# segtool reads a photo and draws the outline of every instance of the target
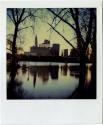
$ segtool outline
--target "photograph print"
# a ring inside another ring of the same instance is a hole
[[[6,91],[7,99],[11,100],[12,99],[16,100],[19,99],[68,99],[66,100],[73,99],[96,99],[96,67],[96,42],[97,44],[96,37],[96,8],[7,8],[6,11],[6,55],[7,59],[6,64],[7,69],[6,74],[7,72],[6,83]]]

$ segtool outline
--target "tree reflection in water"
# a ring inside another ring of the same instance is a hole
[[[75,91],[67,98],[77,99],[75,98],[80,99],[95,99],[96,97],[96,73],[95,69],[96,70],[93,64],[87,64],[89,65],[85,65],[85,69],[81,71],[80,72],[80,68],[78,67],[73,66],[72,68],[70,65],[70,73],[71,71],[70,75],[74,76],[79,77],[79,84]],[[75,70],[76,69],[78,70]]]
[[[65,65],[61,66],[61,73],[65,76],[67,76],[68,66],[66,63]]]
[[[80,74],[80,66],[78,65],[71,65],[70,67],[69,65],[70,75],[74,77],[79,78]]]
[[[67,76],[65,77],[70,77],[75,79],[79,79],[79,83],[77,87],[75,89],[69,96],[63,98],[74,99],[83,99],[96,98],[96,78],[95,69],[93,65],[87,65],[83,71],[81,73],[80,69],[80,65],[71,65],[65,64],[63,65],[42,65],[38,66],[32,65],[28,66],[24,65],[21,67],[18,67],[14,68],[8,67],[8,72],[10,72],[8,81],[7,90],[7,98],[10,99],[23,99],[27,93],[23,87],[22,87],[24,83],[22,82],[25,82],[21,80],[16,77],[20,74],[17,75],[18,70],[20,69],[22,73],[22,79],[25,75],[27,77],[27,81],[31,82],[30,79],[31,75],[33,79],[32,83],[34,88],[35,91],[35,87],[38,85],[37,81],[38,83],[37,79],[41,79],[43,84],[47,83],[45,84],[48,86],[50,79],[54,81],[55,84],[55,79],[57,82],[60,78],[58,77]],[[31,96],[29,96],[27,97],[30,98],[35,98]],[[68,84],[69,86],[69,82],[68,80]],[[53,97],[54,99],[57,97]],[[62,100],[62,95],[61,98]],[[59,73],[60,71],[60,75]],[[69,76],[68,74],[69,72]],[[48,89],[47,91],[49,91]],[[61,92],[62,94],[62,91]]]
[[[21,89],[22,82],[15,79],[15,76],[16,78],[18,68],[21,68],[18,66],[12,67],[11,65],[7,67],[9,68],[7,69],[11,69],[11,71],[9,75],[10,79],[9,77],[10,80],[8,81],[7,90],[7,98],[12,99],[18,99],[22,98],[23,92],[22,87]]]

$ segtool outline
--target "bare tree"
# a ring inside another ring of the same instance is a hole
[[[26,21],[28,20],[26,19],[34,19],[34,21],[36,16],[34,14],[36,11],[36,9],[32,9],[18,8],[11,8],[7,9],[7,15],[10,20],[10,22],[11,20],[14,26],[14,30],[12,44],[12,62],[14,66],[16,62],[16,45],[18,34],[19,32],[25,29],[29,28],[33,28],[33,26],[29,25],[31,26],[22,27],[21,29],[21,24],[22,24]]]
[[[85,81],[86,65],[86,54],[89,43],[90,44],[92,45],[93,55],[94,58],[93,59],[92,73],[95,80],[94,83],[95,85],[96,79],[96,10],[93,8],[89,8],[85,9],[81,8],[71,8],[64,11],[64,9],[60,10],[59,12],[57,12],[53,9],[48,9],[54,16],[53,21],[58,18],[58,20],[59,20],[55,26],[54,26],[52,21],[52,24],[50,24],[48,23],[53,30],[58,34],[73,48],[75,48],[75,49],[78,54],[78,55],[80,58],[80,73],[79,80],[78,93],[81,92],[83,93],[85,90],[85,84],[84,86]],[[75,32],[77,40],[77,48],[74,47],[72,43],[67,39],[60,33],[61,32],[56,29],[57,24],[58,26],[61,20],[63,22]],[[64,13],[65,16],[63,16],[63,14],[59,13],[60,11],[63,13]],[[68,20],[72,19],[72,23]]]
[[[71,47],[76,48],[74,49],[78,52],[80,59],[81,63],[83,63],[84,65],[85,61],[86,53],[89,43],[91,43],[91,40],[94,45],[96,42],[96,40],[93,40],[95,38],[96,39],[96,29],[95,31],[96,24],[95,22],[96,18],[95,9],[93,8],[76,8],[64,9],[64,8],[59,10],[59,12],[58,12],[54,9],[52,9],[48,8],[48,9],[54,16],[52,23],[53,24],[48,23],[52,29],[62,37]],[[56,28],[56,26],[59,25],[60,21],[64,22],[68,26],[75,32],[77,40],[77,48],[74,47],[72,43],[63,36]],[[57,19],[59,20],[56,24],[54,27],[53,25],[54,20],[55,20]],[[72,19],[72,23],[69,22],[70,19]]]

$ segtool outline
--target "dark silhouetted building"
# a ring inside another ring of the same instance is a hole
[[[39,47],[48,48],[50,48],[50,40],[45,39],[43,43],[39,44]]]
[[[79,57],[77,52],[76,49],[72,48],[74,49],[71,49],[70,56],[71,57]]]
[[[51,54],[54,56],[59,56],[59,52],[60,46],[59,44],[53,44],[53,45],[51,49]]]
[[[29,55],[34,56],[59,56],[59,51],[60,45],[58,44],[53,44],[52,48],[51,46],[50,48],[50,40],[45,39],[43,43],[39,44],[39,47],[38,44],[38,39],[36,34],[35,39],[35,45],[30,48],[30,52],[27,52],[23,53],[27,56],[31,56]]]
[[[38,39],[36,34],[35,39],[35,47],[38,47]]]
[[[38,47],[32,46],[34,47],[31,47],[30,51],[30,55],[35,56],[51,56],[50,50],[51,49],[42,47]]]
[[[64,56],[68,56],[68,49],[64,49]]]

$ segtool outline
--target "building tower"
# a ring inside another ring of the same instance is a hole
[[[59,56],[59,54],[60,44],[53,44],[52,48],[51,49],[51,54],[54,56]]]
[[[35,47],[38,47],[38,43],[37,34],[35,37]]]
[[[67,57],[68,55],[68,49],[64,49],[64,56]]]

